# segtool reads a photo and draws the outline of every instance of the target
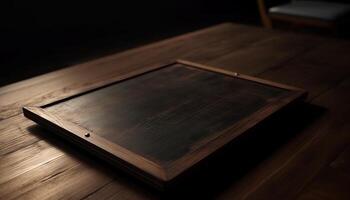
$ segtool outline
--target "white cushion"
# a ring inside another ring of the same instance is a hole
[[[331,2],[311,1],[293,1],[290,3],[273,7],[269,9],[269,13],[274,14],[279,14],[295,16],[306,17],[329,21],[334,21],[338,19],[346,14],[350,12],[350,4],[335,3]]]

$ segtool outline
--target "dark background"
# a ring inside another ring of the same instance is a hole
[[[105,1],[59,0],[34,1],[36,0],[18,1],[2,1],[0,8],[0,20],[1,24],[0,31],[0,63],[1,69],[0,86],[68,66],[127,49],[219,23],[230,21],[247,24],[260,25],[256,0],[170,0],[160,1],[139,1],[135,0],[121,1]],[[274,3],[284,2],[284,0],[268,1]]]
[[[106,1],[56,0],[38,1],[28,0],[26,1],[12,1],[1,3],[0,10],[1,33],[0,42],[0,58],[1,74],[0,85],[4,85],[67,66],[148,43],[226,21],[234,21],[253,24],[259,22],[257,7],[254,0],[247,1],[221,0],[214,1],[204,0],[191,0],[141,1],[134,0],[122,1]]]

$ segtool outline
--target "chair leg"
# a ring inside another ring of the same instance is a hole
[[[266,19],[262,19],[262,22],[265,28],[273,28],[272,21],[271,19],[267,18]]]
[[[269,17],[267,13],[267,9],[265,3],[265,1],[263,0],[257,0],[259,10],[260,18],[261,16],[261,21],[264,27],[267,28],[272,28],[272,22],[270,17]]]

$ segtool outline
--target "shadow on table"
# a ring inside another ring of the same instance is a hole
[[[33,134],[55,146],[84,164],[94,168],[107,176],[109,176],[118,181],[118,185],[122,185],[127,188],[128,193],[136,193],[143,194],[152,199],[156,198],[177,199],[184,197],[189,198],[193,197],[197,199],[211,199],[245,176],[262,162],[270,157],[275,152],[297,136],[304,134],[303,131],[321,116],[327,110],[318,106],[306,103],[301,103],[284,109],[273,115],[245,134],[195,166],[171,183],[165,191],[158,191],[144,184],[119,170],[102,160],[77,147],[73,144],[62,142],[62,139],[46,130],[36,125],[30,127],[29,131]],[[116,184],[111,181],[108,185]],[[100,187],[107,186],[105,184]]]

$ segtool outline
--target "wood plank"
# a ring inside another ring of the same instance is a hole
[[[104,199],[108,200],[117,199],[140,200],[145,200],[149,199],[151,200],[160,199],[160,198],[159,194],[155,194],[146,187],[147,188],[138,187],[132,183],[128,183],[127,185],[120,183],[120,181],[112,181],[106,185],[91,194],[85,198],[83,199],[92,200],[97,200]]]
[[[12,179],[1,187],[1,192],[5,195],[0,198],[9,199],[15,198],[20,199],[59,199],[63,198],[78,199],[85,197],[95,190],[97,186],[105,184],[111,178],[106,174],[100,172],[104,169],[97,169],[94,167],[84,164],[82,165],[80,161],[64,156],[50,162]],[[21,190],[18,190],[18,186],[21,186]]]
[[[326,199],[333,199],[342,200],[342,199],[346,200],[350,199],[349,185],[350,185],[350,147],[349,143],[346,149],[333,161],[320,172],[302,191],[298,196],[297,199],[304,200],[320,199],[318,200]]]
[[[269,72],[259,75],[259,77],[270,80],[286,84],[293,84],[297,87],[301,87],[308,91],[309,91],[308,102],[315,98],[321,94],[326,92],[339,84],[343,80],[350,76],[350,68],[342,68],[344,69],[337,68],[333,68],[329,66],[325,66],[312,64],[298,60],[294,60],[277,69],[271,70]]]
[[[37,167],[53,160],[63,155],[63,153],[54,147],[50,146],[47,142],[41,141],[21,149],[15,152],[1,157],[0,160],[0,184],[1,184],[19,175],[29,171]]]
[[[330,163],[330,167],[333,169],[337,170],[342,171],[345,173],[350,173],[350,141],[349,143],[345,149],[337,156],[335,160]]]
[[[66,156],[61,156],[44,164],[18,175],[16,178],[9,179],[8,181],[0,184],[0,191],[1,195],[0,199],[12,199],[17,198],[25,193],[27,193],[32,190],[41,186],[46,183],[52,178],[57,176],[67,170],[73,168],[71,167],[75,166],[79,163],[71,161],[67,162],[70,158]],[[55,162],[53,161],[58,160]]]
[[[59,138],[54,137],[36,125],[32,125],[23,129],[23,134],[32,135],[40,139],[36,142],[30,145],[4,155],[0,159],[1,176],[0,189],[0,199],[8,199],[17,198],[21,199],[54,198],[60,198],[64,196],[72,196],[72,198],[81,198],[88,195],[101,185],[103,185],[111,181],[113,174],[110,168],[98,164],[100,161],[89,161],[89,155],[85,156],[86,152],[77,151],[71,146],[62,142]],[[75,184],[79,186],[81,188],[76,188]],[[66,184],[67,181],[72,184]],[[78,190],[81,192],[73,192]]]
[[[89,194],[97,185],[103,184],[103,181],[108,181],[107,176],[100,173],[107,170],[97,170],[93,165],[88,163],[82,164],[81,152],[76,152],[56,138],[52,137],[46,132],[21,115],[4,120],[0,122],[2,131],[0,137],[3,139],[14,137],[18,139],[14,140],[8,139],[6,142],[16,141],[16,143],[10,144],[6,143],[5,148],[1,148],[0,167],[0,199],[25,198],[37,199],[42,195],[46,195],[45,198],[52,198],[49,194],[41,193],[43,188],[58,190],[58,188],[69,191],[69,189],[75,190],[75,186],[65,184],[66,181],[72,182],[79,181],[81,176],[83,176],[82,181],[86,186],[80,186],[88,189],[82,189],[81,193],[70,192],[69,194],[74,196],[74,194],[85,196]],[[59,194],[66,195],[64,191],[57,191]],[[77,180],[70,180],[68,176]],[[61,173],[63,177],[60,177]],[[78,165],[82,166],[76,167]]]
[[[325,40],[309,51],[307,51],[297,57],[279,68],[272,69],[265,73],[259,74],[260,77],[282,83],[289,84],[293,84],[298,87],[301,87],[310,92],[308,98],[310,100],[325,92],[338,84],[350,75],[350,69],[347,64],[350,59],[347,52],[350,52],[350,42],[337,40]]]
[[[307,185],[301,193],[296,199],[301,200],[334,200],[332,199],[341,200],[346,200],[350,199],[349,184],[350,186],[350,174],[339,171],[332,169],[328,168],[321,171],[317,177],[311,183]]]
[[[279,34],[271,34],[271,36],[265,39],[254,43],[244,48],[238,49],[222,56],[204,62],[204,64],[219,66],[227,70],[231,70],[250,75],[256,75],[268,70],[271,68],[277,68],[287,63],[297,57],[316,48],[324,43],[324,38],[294,34],[281,33]],[[203,62],[202,60],[197,62]]]
[[[6,119],[7,120],[2,120],[0,124],[0,156],[3,156],[12,152],[14,152],[20,149],[28,146],[39,141],[41,139],[31,134],[25,129],[35,124],[29,120],[28,120],[22,116],[24,115],[19,115],[14,117]]]
[[[345,70],[342,68],[348,68],[349,54],[348,54],[350,47],[350,42],[347,40],[331,39],[327,38],[315,48],[312,51],[306,52],[302,55],[301,55],[297,58],[302,62],[315,65],[323,66],[327,66],[334,69]]]

